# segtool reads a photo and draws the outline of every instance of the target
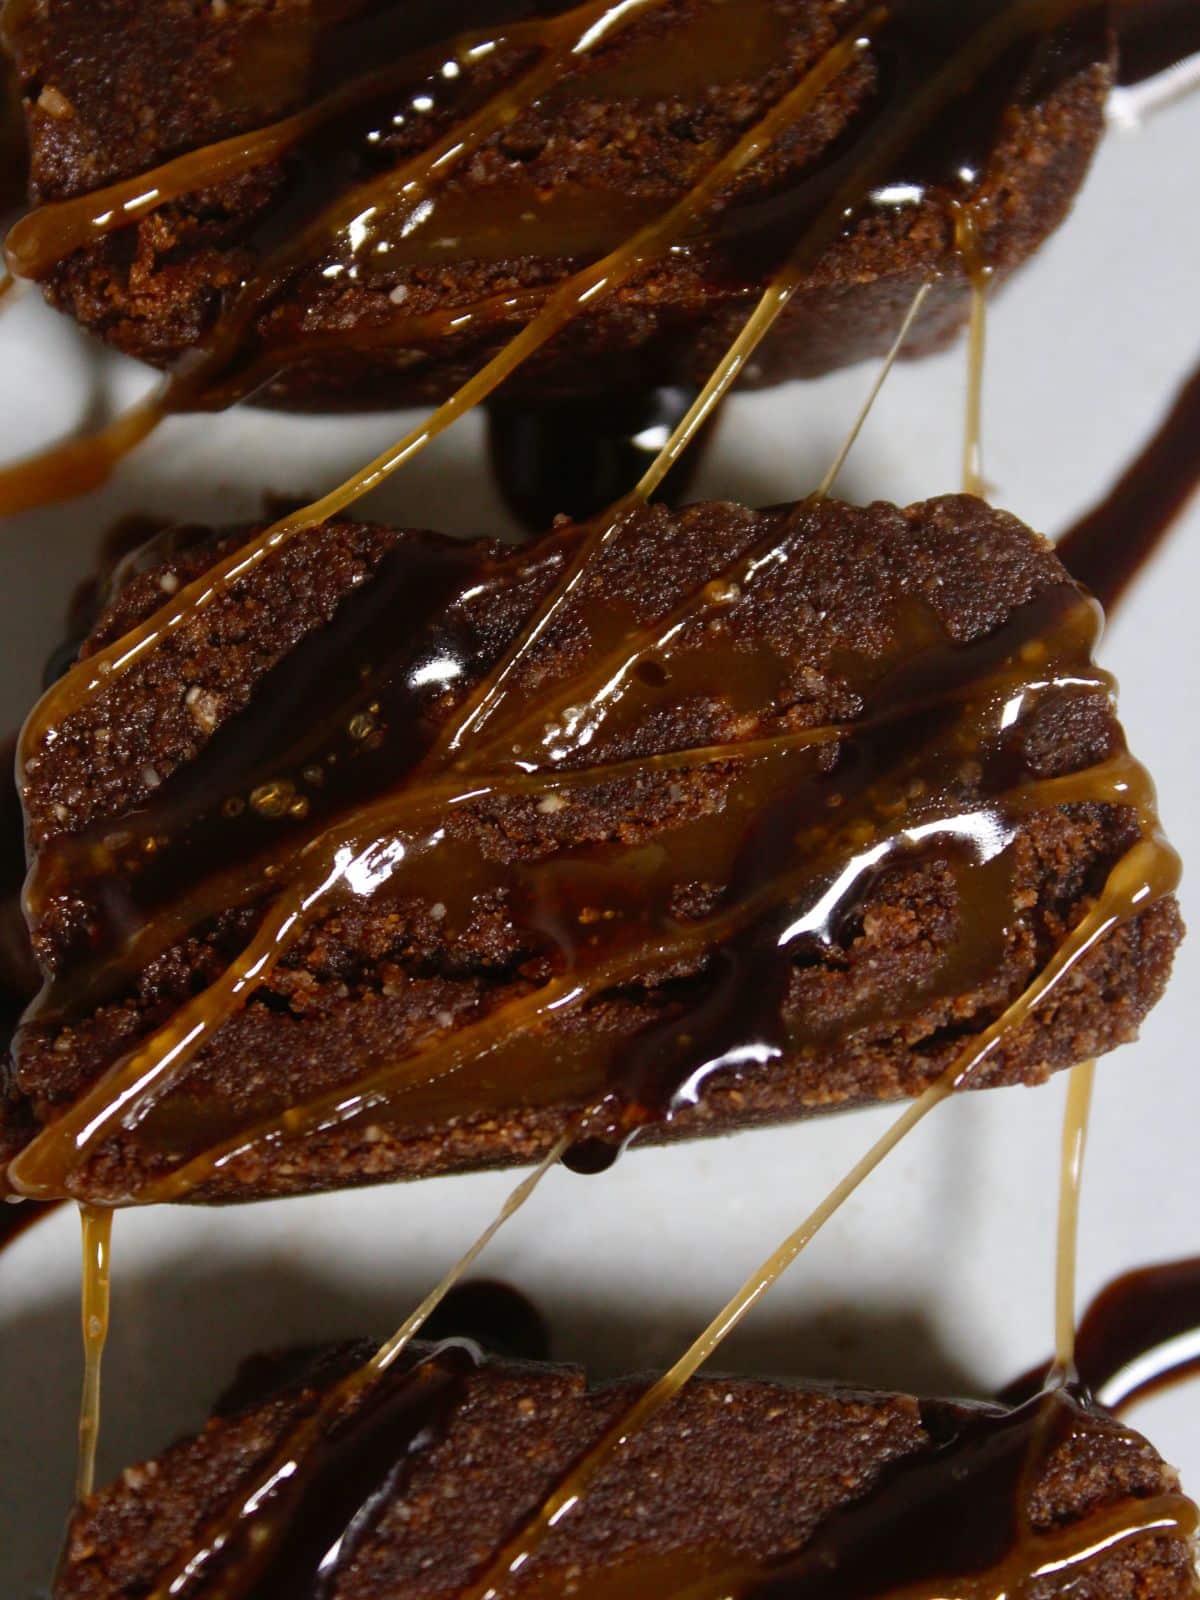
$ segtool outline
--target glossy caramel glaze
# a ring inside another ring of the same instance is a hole
[[[1163,854],[1153,893],[1170,890],[1171,856],[1159,843],[1150,786],[1107,719],[1109,683],[1089,659],[1097,613],[1070,582],[1052,583],[985,636],[957,644],[917,594],[896,601],[883,651],[837,661],[847,720],[806,727],[762,711],[788,701],[794,660],[754,632],[799,542],[842,513],[813,502],[766,517],[759,536],[650,625],[631,628],[627,610],[599,598],[594,572],[636,558],[648,511],[557,534],[531,553],[499,558],[483,548],[409,537],[395,543],[368,583],[258,684],[247,708],[124,816],[44,838],[26,894],[36,923],[70,905],[69,923],[87,936],[58,942],[53,974],[25,1026],[60,1030],[126,990],[148,963],[223,912],[252,908],[258,927],[223,973],[90,1088],[10,1165],[13,1185],[43,1198],[61,1193],[114,1134],[132,1134],[161,1176],[120,1199],[181,1198],[248,1155],[335,1125],[416,1127],[494,1102],[591,1106],[586,1145],[613,1152],[630,1134],[697,1100],[713,1073],[759,1069],[824,1037],[789,997],[795,967],[835,951],[879,874],[901,863],[937,862],[962,888],[967,921],[949,956],[905,994],[879,994],[839,1027],[870,1025],[877,1005],[893,1016],[983,980],[998,960],[1011,916],[1011,850],[1026,816],[1077,801],[1132,807],[1145,850]],[[499,1004],[396,1061],[360,1059],[356,1079],[305,1105],[186,1106],[173,1095],[206,1043],[321,920],[396,892],[439,907],[445,930],[468,926],[475,907],[500,899],[517,929],[530,979]],[[635,836],[514,860],[488,846],[489,818],[583,821],[613,785],[634,780],[670,826],[652,848]],[[595,1029],[564,1049],[558,1023],[655,972],[690,976],[667,1008],[644,1013],[636,1036]],[[1074,705],[1107,724],[1094,768],[1040,775],[1025,753],[1025,735]],[[569,616],[585,617],[589,647],[530,700],[528,673]],[[525,585],[528,611],[489,666],[472,658],[475,618],[501,609]],[[653,755],[638,755],[649,726],[679,728]],[[678,783],[693,793],[688,810],[671,818]],[[720,714],[684,713],[720,692]],[[692,882],[722,887],[689,906]]]
[[[366,283],[383,270],[397,314],[349,336],[384,350],[403,347],[407,366],[489,325],[525,328],[492,358],[488,384],[464,383],[456,395],[473,405],[493,391],[553,337],[668,255],[679,268],[696,253],[727,250],[761,283],[790,259],[796,285],[822,251],[859,224],[889,229],[897,214],[937,193],[942,205],[975,197],[986,211],[988,158],[1013,107],[1034,103],[1062,78],[1107,55],[1103,8],[1083,0],[980,0],[950,8],[935,0],[893,0],[890,5],[855,4],[841,37],[793,35],[774,0],[706,0],[666,14],[687,42],[664,52],[654,16],[666,0],[594,1],[571,12],[467,36],[422,59],[378,72],[276,128],[256,131],[93,195],[44,207],[13,232],[9,255],[18,270],[36,274],[90,238],[136,218],[174,194],[286,153],[291,175],[286,204],[267,213],[246,269],[204,338],[158,396],[94,437],[0,474],[0,506],[8,512],[94,486],[168,411],[228,404],[260,390],[319,351],[323,334],[272,336],[270,308],[297,272],[323,260],[322,280]],[[748,133],[705,153],[672,190],[652,197],[624,186],[579,198],[508,195],[499,227],[494,192],[467,181],[471,161],[504,127],[544,99],[608,90],[606,70],[623,93],[636,93],[643,78],[661,96],[702,96],[712,85],[763,72],[777,88]],[[478,302],[436,309],[401,273],[435,269],[448,253],[477,262],[512,257],[595,265],[545,283],[512,282]],[[434,143],[415,150],[379,133],[393,121],[397,84],[407,76],[405,107],[416,76],[422,88],[411,103],[448,108]],[[834,89],[846,134],[814,164],[768,179]],[[620,70],[606,68],[604,52],[615,40]],[[993,226],[990,214],[978,224],[985,251]],[[575,70],[596,52],[595,74]]]

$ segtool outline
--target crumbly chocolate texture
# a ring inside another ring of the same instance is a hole
[[[594,1483],[584,1510],[567,1518],[515,1583],[515,1593],[616,1568],[707,1551],[735,1561],[763,1561],[801,1549],[831,1515],[867,1495],[882,1475],[947,1439],[977,1411],[972,1406],[828,1386],[792,1386],[724,1377],[694,1379]],[[570,1466],[644,1388],[644,1379],[591,1388],[577,1369],[490,1361],[465,1381],[465,1392],[432,1445],[412,1455],[407,1477],[333,1587],[330,1600],[451,1600],[557,1484]],[[292,1420],[361,1351],[311,1357],[308,1375],[299,1375],[295,1358],[253,1362],[231,1398],[200,1434],[133,1468],[75,1511],[55,1591],[56,1600],[128,1600],[142,1594],[265,1462]],[[1057,1446],[1030,1490],[1026,1508],[1034,1532],[1061,1529],[1125,1500],[1175,1491],[1175,1477],[1146,1442],[1118,1423],[1095,1418],[1087,1437]],[[1071,1592],[1094,1600],[1160,1600],[1194,1594],[1192,1555],[1186,1538],[1165,1532],[1118,1543],[1067,1581]],[[1052,1576],[1030,1586],[1037,1600],[1064,1592]]]
[[[28,5],[10,31],[28,119],[35,201],[77,196],[296,109],[319,84],[323,52],[314,42],[309,0],[272,0],[217,7],[175,0],[59,0],[51,7]],[[770,70],[704,90],[613,98],[622,55],[661,35],[662,62],[678,60],[675,41],[695,0],[667,0],[574,70],[604,75],[595,95],[547,99],[497,134],[451,182],[456,194],[477,192],[489,216],[531,191],[548,205],[603,212],[612,195],[665,205],[700,174],[847,26],[845,0],[772,0],[784,41]],[[516,254],[501,260],[459,259],[449,250],[446,259],[361,278],[326,276],[324,259],[297,273],[257,326],[261,344],[290,352],[286,369],[254,398],[304,409],[431,402],[450,393],[517,331],[530,312],[497,306],[455,331],[387,338],[398,319],[450,312],[554,283],[572,266],[562,255]],[[170,203],[72,255],[49,272],[44,287],[52,302],[121,350],[160,366],[170,365],[211,327],[221,296],[254,272],[264,224],[294,187],[290,167],[278,161]],[[912,355],[944,346],[965,320],[968,284],[955,247],[954,215],[947,195],[933,187],[920,204],[876,208],[810,266],[794,299],[745,376],[759,385],[817,373],[885,351],[919,285],[934,284],[906,347]],[[763,257],[736,241],[669,256],[603,297],[510,380],[506,393],[539,399],[670,382],[703,383],[765,284]],[[1065,217],[1101,133],[1109,68],[1083,66],[1034,103],[1012,109],[998,137],[979,208],[979,247],[1002,278],[1027,258]],[[734,197],[757,202],[784,192],[846,133],[875,87],[875,64],[866,59],[841,76],[790,136],[739,180]],[[410,157],[448,124],[436,109],[382,135],[398,159]],[[472,71],[499,76],[514,64],[504,51]],[[450,10],[442,29],[469,19],[470,5]]]
[[[787,521],[786,561],[773,566],[736,617],[741,643],[765,642],[795,659],[786,702],[735,719],[720,698],[687,705],[607,751],[605,760],[825,723],[856,714],[837,662],[885,647],[896,608],[915,595],[933,607],[951,637],[965,643],[998,627],[1014,608],[1065,577],[1050,547],[1013,518],[965,496],[908,507],[812,504],[797,513],[717,504],[646,511],[636,537],[609,546],[511,685],[531,706],[587,648],[589,603],[625,605],[633,622],[653,621]],[[901,864],[875,881],[842,947],[793,971],[784,1012],[818,1023],[824,1043],[757,1069],[713,1074],[701,1099],[648,1138],[691,1137],[919,1094],[1027,984],[1087,908],[1138,831],[1130,809],[1086,802],[1029,816],[1013,848],[1012,907],[1003,948],[985,979],[913,1005],[912,991],[958,941],[969,911],[951,875],[931,862]],[[209,1120],[224,1107],[294,1103],[354,1081],[364,1056],[397,1061],[432,1035],[443,1036],[545,980],[519,920],[491,903],[450,932],[434,904],[388,891],[320,917],[245,1009],[220,1028],[173,1093],[182,1109]],[[333,615],[400,541],[430,542],[435,536],[338,521],[291,541],[115,684],[71,715],[25,779],[31,848],[136,808],[250,700],[263,674]],[[523,1104],[493,1086],[487,1103],[407,1129],[352,1125],[291,1142],[280,1157],[247,1152],[197,1199],[242,1199],[531,1161],[548,1150],[580,1106],[568,1097]],[[105,1069],[220,973],[245,944],[262,909],[226,912],[146,966],[126,991],[69,1024],[24,1029],[1,1135],[10,1153],[27,1139],[31,1121],[48,1123]],[[1129,1040],[1164,987],[1182,927],[1174,899],[1163,900],[1106,936],[992,1057],[972,1085],[1028,1083]],[[723,804],[723,780],[708,771],[642,773],[584,792],[558,811],[512,796],[462,807],[457,826],[515,864],[594,839],[669,839],[674,823]],[[453,607],[469,670],[454,691],[430,690],[429,715],[442,718],[500,655],[561,571],[573,536],[562,528],[528,558],[505,565],[511,579]],[[1058,701],[1029,734],[1025,758],[1033,775],[1075,771],[1105,758],[1119,734],[1107,696],[1099,693]],[[243,535],[208,538],[193,529],[164,561],[160,544],[100,618],[84,653],[121,634]],[[661,1016],[674,970],[557,1016],[565,1050],[577,1028],[630,1037]],[[147,1175],[146,1157],[114,1138],[86,1169],[79,1192],[114,1196]],[[82,913],[52,897],[31,933],[45,971],[53,971]],[[714,650],[731,624],[710,621]]]

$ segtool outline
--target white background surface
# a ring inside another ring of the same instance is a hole
[[[1061,1081],[1038,1091],[1007,1090],[952,1103],[919,1129],[829,1228],[722,1354],[724,1367],[984,1395],[1049,1352]],[[986,468],[998,502],[1052,533],[1098,497],[1157,420],[1200,352],[1199,97],[1106,144],[1072,221],[994,307],[986,391]],[[163,1209],[116,1218],[114,1329],[107,1366],[101,1479],[198,1423],[240,1358],[254,1349],[331,1334],[389,1331],[488,1219],[513,1180],[501,1174],[210,1213]],[[712,1144],[632,1155],[599,1180],[556,1171],[482,1264],[530,1293],[555,1330],[555,1353],[604,1373],[666,1362],[895,1115],[868,1112]],[[0,531],[0,723],[13,724],[26,709],[71,591],[104,529],[125,509],[228,521],[257,512],[262,492],[322,491],[403,430],[400,418],[290,419],[247,412],[170,422],[100,495],[18,520]],[[1137,1043],[1101,1065],[1081,1223],[1080,1302],[1125,1268],[1200,1251],[1195,1007],[1200,984],[1200,936],[1183,947],[1173,988]],[[45,1592],[69,1498],[78,1379],[78,1227],[65,1212],[31,1231],[0,1259],[0,1595],[15,1600]],[[1158,778],[1165,824],[1188,862],[1200,861],[1200,657],[1200,500],[1111,627],[1103,658],[1119,674],[1130,741]],[[767,503],[801,495],[819,479],[872,376],[863,369],[733,401],[707,457],[695,493]],[[133,367],[97,355],[31,294],[0,320],[2,448],[14,455],[128,400],[146,381]],[[961,351],[894,373],[841,481],[846,498],[909,500],[957,487],[964,360]],[[380,515],[466,533],[505,528],[483,459],[481,425],[470,418],[375,498]],[[1200,1493],[1200,1383],[1149,1402],[1134,1417]],[[1198,925],[1193,877],[1183,899]]]

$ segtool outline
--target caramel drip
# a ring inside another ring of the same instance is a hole
[[[1104,498],[1058,539],[1057,552],[1070,571],[1094,593],[1108,611],[1115,606],[1160,547],[1171,526],[1190,502],[1200,481],[1200,371],[1198,366],[1178,393],[1165,417],[1138,456],[1122,473]]]
[[[856,417],[816,492],[817,499],[825,498],[831,493],[844,466],[899,356],[913,324],[933,285],[932,280],[927,280],[916,292],[901,323],[896,336],[872,384]]]
[[[100,1425],[102,1360],[109,1329],[110,1301],[110,1254],[113,1213],[111,1209],[80,1204],[82,1256],[81,1320],[85,1363],[78,1432],[77,1497],[82,1500],[92,1493]]]
[[[1058,1227],[1055,1281],[1055,1357],[1050,1376],[1050,1384],[1062,1384],[1075,1379],[1075,1302],[1080,1190],[1095,1068],[1094,1060],[1073,1066],[1069,1078],[1061,1141]]]
[[[984,373],[985,369],[987,295],[993,273],[981,250],[979,202],[959,204],[956,211],[956,244],[969,280],[971,293],[967,348],[967,374],[962,469],[963,492],[982,497],[988,492],[983,470],[982,426]]]

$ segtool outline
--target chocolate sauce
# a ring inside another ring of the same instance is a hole
[[[1198,367],[1182,388],[1151,439],[1102,500],[1057,541],[1057,553],[1074,576],[1096,595],[1107,610],[1115,606],[1161,545],[1163,539],[1200,485],[1200,371]]]
[[[507,506],[531,532],[542,532],[561,514],[582,522],[628,496],[696,398],[696,391],[679,387],[659,387],[651,390],[581,399],[565,399],[543,406],[498,401],[488,407],[488,443],[492,469]],[[660,498],[673,505],[685,498],[715,423],[710,423],[705,435],[665,477]]]
[[[393,1497],[401,1494],[408,1469],[416,1455],[435,1446],[479,1361],[478,1352],[464,1342],[444,1344],[420,1359],[374,1375],[368,1385],[357,1384],[355,1373],[326,1393],[288,1437],[272,1462],[266,1487],[256,1493],[253,1514],[222,1523],[203,1544],[190,1551],[175,1575],[161,1579],[157,1592],[203,1596],[221,1600],[328,1600]],[[234,1501],[246,1492],[240,1484]]]
[[[1200,9],[1193,0],[1117,0],[1114,9],[1119,41],[1118,82],[1123,88],[1142,84],[1192,56],[1200,54]]]
[[[1200,1256],[1146,1267],[1124,1274],[1100,1292],[1087,1309],[1077,1332],[1076,1360],[1080,1375],[1091,1391],[1118,1413],[1155,1391],[1200,1371]],[[1186,1335],[1194,1335],[1190,1353],[1164,1348]],[[1143,1359],[1161,1352],[1161,1365],[1146,1366]]]
[[[510,1284],[491,1279],[471,1279],[455,1285],[420,1329],[422,1339],[437,1342],[455,1338],[468,1340],[485,1350],[512,1359],[543,1362],[550,1358],[551,1338],[549,1324],[530,1299]]]
[[[1019,1594],[1054,1557],[1039,1548],[1046,1534],[1029,1526],[1029,1506],[1033,1487],[1049,1455],[1074,1435],[1086,1434],[1092,1424],[1085,1406],[1063,1391],[1040,1395],[1016,1410],[984,1409],[966,1421],[935,1405],[924,1408],[923,1419],[939,1441],[929,1452],[906,1457],[884,1473],[875,1488],[830,1519],[798,1557],[785,1560],[734,1589],[740,1600],[786,1600],[801,1594],[805,1600],[872,1600],[885,1595]],[[1095,1543],[1094,1530],[1072,1528],[1070,1538],[1084,1549]]]
[[[58,1209],[63,1202],[40,1203],[10,1199],[0,1202],[0,1252],[9,1247],[29,1229]]]
[[[1075,1362],[1080,1382],[1109,1409],[1119,1414],[1154,1392],[1194,1376],[1200,1369],[1200,1257],[1147,1266],[1122,1275],[1098,1293],[1080,1321],[1076,1336]],[[1039,1388],[1045,1369],[1040,1366],[1009,1385],[1003,1392],[1004,1399],[1015,1403]]]

